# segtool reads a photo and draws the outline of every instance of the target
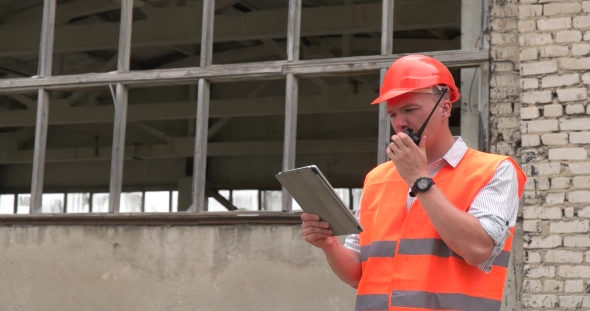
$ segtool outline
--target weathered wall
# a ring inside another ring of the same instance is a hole
[[[298,226],[135,227],[32,226],[28,227],[0,227],[0,310],[247,310],[354,310],[355,291],[335,277],[326,262],[322,252],[309,245],[301,238]]]
[[[590,163],[588,159],[588,147],[590,143],[590,108],[587,104],[587,86],[590,82],[590,57],[590,43],[590,1],[512,0],[496,0],[492,6],[492,58],[494,63],[491,84],[492,106],[492,151],[512,155],[520,159],[529,179],[523,198],[522,224],[524,231],[524,260],[522,290],[522,307],[526,310],[567,310],[590,309],[590,243],[589,228],[590,208]]]

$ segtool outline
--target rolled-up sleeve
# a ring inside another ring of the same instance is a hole
[[[348,235],[345,239],[344,246],[346,248],[354,251],[360,255],[360,241],[359,234],[350,234],[352,235]],[[360,223],[360,209],[355,212],[355,216]]]
[[[485,187],[481,189],[474,199],[467,212],[478,219],[484,230],[494,242],[495,246],[489,258],[478,266],[483,272],[490,273],[494,261],[503,250],[506,240],[510,235],[509,229],[515,225],[519,202],[518,193],[518,182],[515,169],[510,161],[506,160],[501,163],[491,179]]]

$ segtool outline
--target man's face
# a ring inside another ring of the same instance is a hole
[[[387,112],[390,118],[392,126],[397,134],[411,127],[415,134],[428,117],[440,95],[436,94],[414,93],[407,93],[394,98],[388,101]],[[440,130],[442,126],[447,126],[447,121],[450,111],[450,102],[443,99],[433,114],[423,134],[428,137],[435,138]],[[432,140],[427,140],[427,142],[432,142]]]

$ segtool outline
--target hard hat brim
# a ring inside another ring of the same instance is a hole
[[[379,104],[387,101],[388,100],[407,93],[417,90],[419,88],[410,88],[406,89],[393,89],[380,96],[371,103],[371,105],[375,104]]]

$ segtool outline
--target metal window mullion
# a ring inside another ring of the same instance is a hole
[[[38,98],[35,137],[33,168],[31,188],[31,196],[29,212],[31,214],[40,213],[42,208],[42,200],[44,173],[47,133],[48,129],[49,93],[46,89],[38,89]],[[51,76],[54,38],[56,4],[56,0],[44,0],[40,48],[38,76],[41,78]]]
[[[293,169],[295,165],[296,149],[297,116],[298,98],[298,77],[292,73],[288,73],[286,77],[285,120],[284,142],[282,170],[286,170]],[[289,6],[287,44],[287,58],[289,62],[299,61],[300,32],[301,16],[301,0],[289,0]],[[292,210],[292,203],[291,196],[283,186],[282,193],[282,210],[287,212]]]
[[[490,107],[489,103],[490,99],[490,80],[491,76],[490,71],[490,61],[486,61],[481,63],[479,70],[480,74],[479,81],[480,82],[479,89],[479,100],[478,104],[479,120],[479,128],[478,149],[481,151],[490,152],[490,140],[489,142],[490,135],[489,131],[490,113]],[[489,0],[483,0],[482,9],[482,22],[481,35],[480,35],[482,42],[480,49],[484,49],[489,50],[490,44],[490,13]]]
[[[116,85],[115,111],[112,152],[111,167],[109,205],[108,213],[118,213],[120,208],[120,200],[121,196],[123,172],[125,145],[128,97],[128,88],[121,82]],[[130,57],[132,28],[133,0],[121,0],[121,20],[119,38],[118,63],[117,73],[128,72],[130,68]]]
[[[206,197],[206,174],[207,152],[208,130],[209,109],[210,101],[210,82],[204,78],[198,79],[197,102],[197,113],[195,122],[196,126],[193,177],[193,203],[195,207],[192,212],[203,212],[207,210]],[[212,63],[214,17],[215,9],[215,0],[205,0],[203,3],[200,67],[209,67]]]
[[[383,56],[392,55],[393,39],[393,24],[394,0],[383,0],[382,5],[382,25],[381,48],[381,55]],[[390,140],[391,130],[390,120],[387,111],[387,103],[379,103],[379,123],[377,164],[380,164],[387,161],[386,149]],[[382,85],[387,68],[384,67],[380,69],[380,83],[379,88]]]

